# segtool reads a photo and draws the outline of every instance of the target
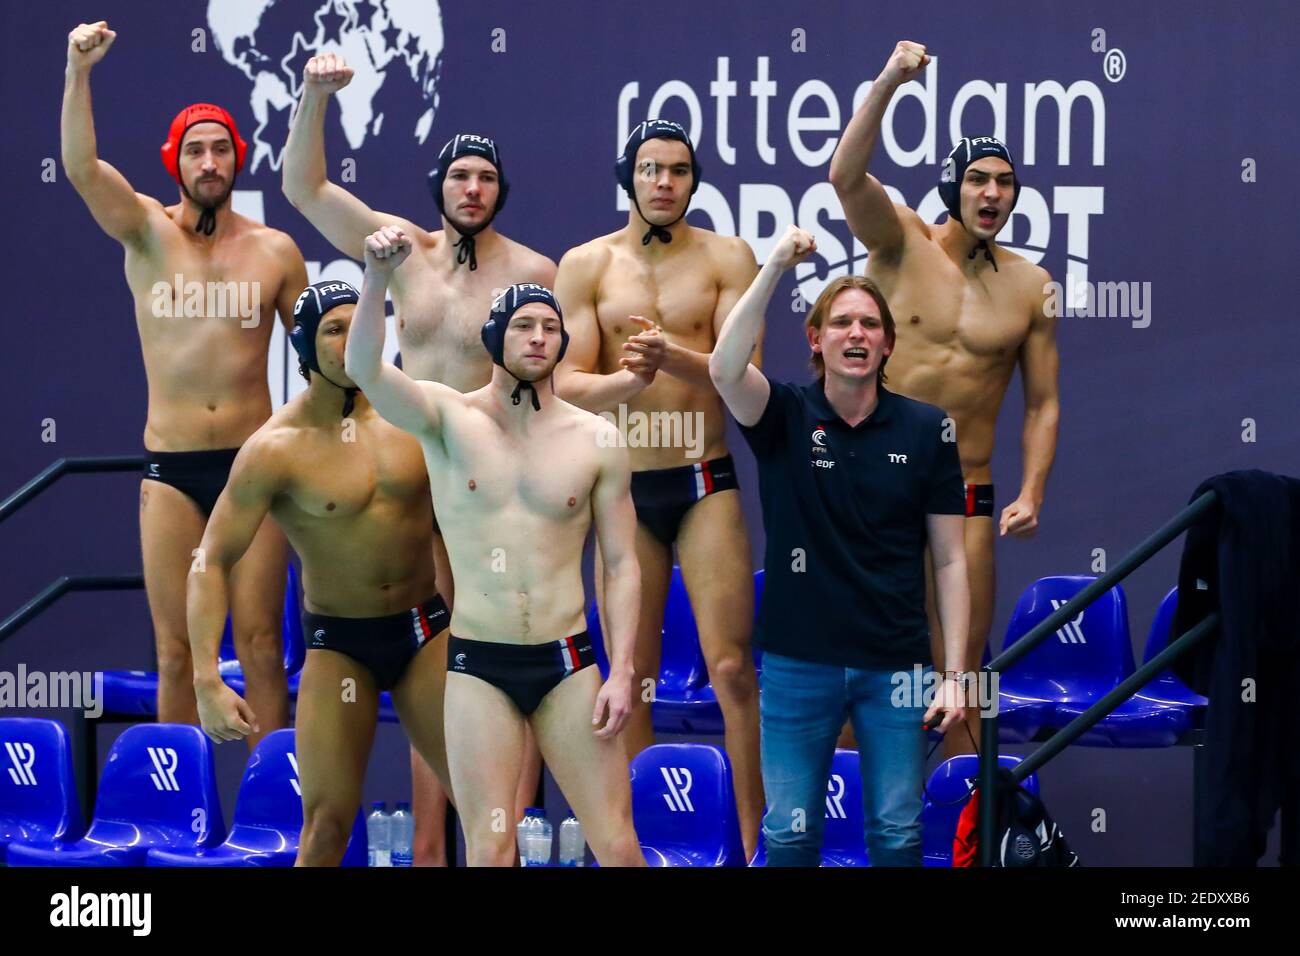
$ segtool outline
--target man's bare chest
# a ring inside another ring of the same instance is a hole
[[[597,291],[596,308],[597,317],[604,335],[621,339],[641,331],[641,326],[629,321],[629,316],[639,315],[662,326],[668,335],[687,340],[705,336],[711,341],[713,320],[716,311],[720,284],[716,273],[703,258],[692,260],[670,260],[653,264],[638,263],[628,258],[616,258],[602,277]]]

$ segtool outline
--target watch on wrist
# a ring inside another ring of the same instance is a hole
[[[944,671],[945,679],[951,679],[956,683],[964,690],[968,689],[974,682],[976,677],[975,672],[969,671]]]

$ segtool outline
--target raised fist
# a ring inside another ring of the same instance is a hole
[[[342,57],[332,54],[310,57],[304,69],[304,79],[307,89],[329,95],[334,93],[346,86],[351,81],[354,71],[346,63]]]
[[[90,24],[80,24],[68,34],[68,64],[77,69],[88,69],[103,59],[116,37],[116,33],[109,29],[106,20]]]
[[[816,243],[814,237],[809,233],[793,225],[789,225],[771,255],[773,259],[785,270],[805,260],[816,251]]]
[[[386,275],[391,274],[408,256],[412,247],[411,241],[400,228],[393,226],[385,226],[365,238],[365,262],[366,268]]]
[[[911,41],[903,40],[897,43],[895,48],[881,73],[881,78],[896,84],[919,78],[925,67],[929,64],[931,57],[927,54],[925,45]]]

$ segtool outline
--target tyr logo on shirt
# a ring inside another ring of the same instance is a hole
[[[907,454],[888,453],[889,460],[893,463],[900,463],[907,464]]]

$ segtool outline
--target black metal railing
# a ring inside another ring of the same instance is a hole
[[[1185,531],[1219,500],[1217,493],[1213,490],[1203,493],[1137,547],[1114,568],[1096,579],[983,668],[985,672],[996,675],[1009,669],[1060,628]],[[1220,617],[1213,613],[1175,640],[1111,691],[1047,740],[1012,770],[1017,782],[1025,779],[1148,683],[1171,663],[1217,627]],[[995,714],[981,717],[979,786],[979,863],[983,867],[993,866],[997,836],[996,778],[998,763],[998,718]],[[996,689],[998,681],[993,677],[980,685]]]
[[[0,503],[0,522],[6,520],[46,490],[65,474],[140,472],[145,464],[144,456],[64,457],[53,462]],[[0,624],[0,644],[68,593],[143,589],[143,574],[124,575],[62,575],[35,595]],[[95,724],[82,712],[74,719],[72,729],[76,784],[84,820],[90,821],[93,809],[94,782],[97,778],[97,745],[93,729]]]
[[[32,598],[0,624],[0,642],[4,641],[23,625],[35,617],[68,592],[98,591],[137,590],[144,587],[143,574],[130,575],[65,575],[58,578]]]
[[[82,473],[105,473],[139,471],[143,469],[146,460],[141,456],[101,456],[91,457],[64,458],[56,460],[30,480],[0,504],[0,523],[11,516],[65,474]]]
[[[10,517],[66,474],[89,473],[139,472],[146,462],[142,456],[95,456],[57,459],[0,503],[0,523]],[[65,575],[58,578],[28,601],[0,624],[0,642],[4,641],[26,623],[41,613],[66,593],[88,591],[136,590],[144,587],[142,574],[128,575]]]

